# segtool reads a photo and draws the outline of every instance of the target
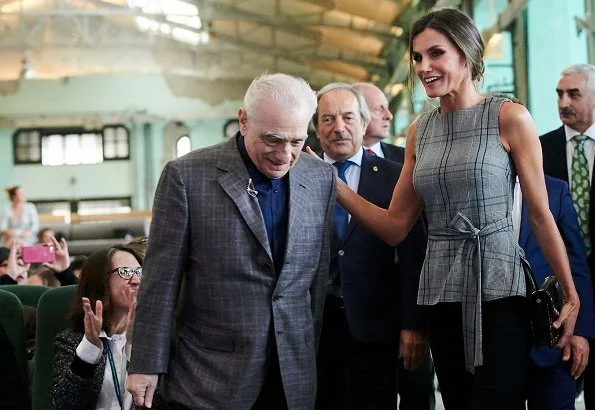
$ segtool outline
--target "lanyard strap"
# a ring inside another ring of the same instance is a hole
[[[112,374],[114,385],[115,392],[119,403],[120,409],[123,409],[123,403],[120,385],[114,361],[112,352],[109,346],[107,339],[102,339],[104,349],[104,353],[106,353],[109,363]]]

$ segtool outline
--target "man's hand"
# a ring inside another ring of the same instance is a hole
[[[563,360],[568,361],[572,355],[572,363],[570,371],[575,380],[578,379],[587,366],[589,357],[589,344],[586,338],[581,336],[573,335],[568,343],[564,346],[563,353]]]
[[[158,381],[158,374],[129,374],[127,377],[127,390],[132,394],[134,402],[137,406],[151,408],[154,394]]]
[[[50,263],[44,263],[44,266],[48,267],[54,271],[54,272],[59,273],[66,271],[70,265],[70,259],[67,245],[66,240],[62,237],[60,244],[53,235],[51,238],[51,245],[54,246],[55,252],[55,257],[54,262]]]
[[[138,283],[133,288],[129,285],[125,290],[129,306],[128,311],[126,327],[126,332],[127,344],[132,344],[132,331],[134,322],[135,314],[137,303],[137,297]]]
[[[425,333],[419,331],[404,329],[400,332],[400,340],[399,357],[403,358],[405,370],[414,370],[423,360],[427,352],[427,337]]]

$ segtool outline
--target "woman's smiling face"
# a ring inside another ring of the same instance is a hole
[[[458,49],[446,36],[435,30],[430,28],[426,28],[412,39],[412,59],[415,72],[422,83],[429,98],[433,98],[442,97],[462,89],[467,86],[466,82],[470,81],[470,74],[467,62],[463,55]]]

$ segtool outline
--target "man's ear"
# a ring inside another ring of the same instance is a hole
[[[247,116],[246,111],[242,108],[241,107],[238,111],[238,115],[240,127],[241,134],[245,136],[247,124]]]

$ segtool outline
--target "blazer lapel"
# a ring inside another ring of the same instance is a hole
[[[237,148],[237,143],[235,138],[230,138],[224,151],[218,161],[217,168],[225,172],[217,179],[220,186],[235,203],[242,217],[254,234],[257,239],[264,248],[272,261],[272,256],[264,222],[258,199],[249,195],[247,191],[249,176],[245,166]]]
[[[308,222],[303,221],[304,213],[299,211],[307,207],[308,195],[308,176],[302,162],[299,161],[289,172],[289,191],[288,214],[288,222],[285,259],[287,260],[288,255],[292,255],[295,246],[299,245],[299,241],[303,239],[295,233],[300,232],[299,228]]]
[[[563,125],[562,127],[558,129],[557,138],[553,139],[552,143],[553,147],[552,152],[559,153],[559,160],[553,162],[555,169],[555,175],[550,175],[563,180],[569,183],[568,166],[567,157],[566,140],[566,136]]]

